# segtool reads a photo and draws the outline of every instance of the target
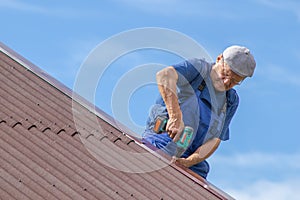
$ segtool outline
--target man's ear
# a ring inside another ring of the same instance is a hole
[[[216,62],[217,64],[223,57],[223,55],[221,54],[217,57]]]

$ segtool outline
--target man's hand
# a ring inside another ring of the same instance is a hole
[[[166,128],[166,130],[168,134],[174,141],[174,142],[178,141],[178,140],[180,137],[181,133],[182,133],[184,128],[184,124],[181,118],[180,119],[178,118],[170,118],[168,121]]]
[[[172,157],[172,161],[170,162],[177,164],[179,163],[180,164],[188,168],[192,166],[193,165],[195,165],[187,158],[180,158]]]

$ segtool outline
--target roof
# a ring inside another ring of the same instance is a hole
[[[129,135],[130,131],[127,127],[117,124],[115,120],[98,108],[94,109],[93,105],[78,96],[74,96],[72,91],[27,60],[0,42],[0,91],[1,95],[0,106],[0,164],[1,168],[0,183],[0,199],[7,199],[211,199],[232,199],[231,197],[187,168],[173,164],[169,164],[170,160]],[[79,116],[76,123],[74,113]]]

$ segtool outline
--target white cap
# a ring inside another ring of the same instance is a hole
[[[228,64],[232,71],[241,76],[246,77],[250,77],[253,75],[256,65],[256,63],[252,54],[251,54],[249,49],[245,47],[233,45],[225,49],[223,53],[223,57],[224,61]]]

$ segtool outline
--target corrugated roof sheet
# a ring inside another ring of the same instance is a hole
[[[1,43],[0,44],[1,51],[0,56],[0,91],[1,95],[0,104],[0,164],[1,168],[0,183],[0,199],[7,199],[210,199],[230,199],[232,198],[188,169],[173,164],[169,165],[168,158],[156,153],[136,139],[127,135],[130,131],[124,126],[117,125],[112,118],[97,108],[92,110],[93,106],[84,100],[72,100],[72,91],[57,81],[30,62]],[[75,124],[74,119],[74,111],[79,115],[79,122]]]

